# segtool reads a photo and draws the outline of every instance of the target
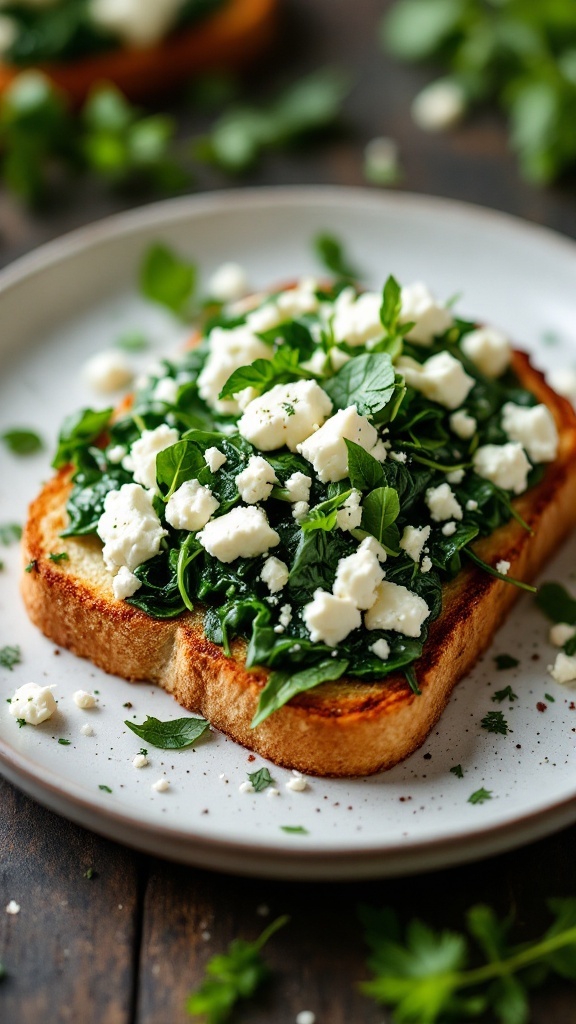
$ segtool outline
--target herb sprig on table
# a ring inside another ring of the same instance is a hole
[[[574,130],[574,111],[576,103],[576,7],[570,2],[535,2],[531,0],[509,0],[505,4],[481,0],[398,0],[382,22],[382,36],[385,47],[396,56],[409,61],[427,61],[437,64],[450,77],[442,80],[461,92],[465,104],[476,105],[491,102],[498,104],[509,116],[511,145],[517,153],[523,175],[535,183],[549,183],[576,162],[576,134]]]
[[[500,920],[490,907],[482,905],[473,906],[466,915],[466,933],[434,929],[419,920],[410,921],[403,933],[393,911],[362,908],[360,914],[371,953],[368,966],[374,977],[361,985],[362,991],[379,1003],[393,1008],[396,1024],[441,1024],[479,1017],[490,1011],[501,1024],[527,1024],[529,1017],[528,991],[554,974],[571,981],[576,981],[576,899],[555,899],[547,902],[554,921],[540,939],[519,944],[511,942],[512,918]],[[470,937],[481,954],[474,965]]]

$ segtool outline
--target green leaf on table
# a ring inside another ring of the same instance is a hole
[[[487,790],[483,787],[472,793],[468,799],[468,802],[474,805],[477,804],[482,804],[488,800],[492,799],[492,791]]]
[[[571,625],[576,624],[576,601],[561,584],[554,582],[550,582],[540,585],[535,600],[537,605],[552,622],[556,623],[563,622]]]
[[[381,353],[366,353],[349,360],[333,377],[323,383],[323,387],[333,402],[337,409],[345,409],[354,404],[360,415],[375,416],[388,404],[395,391],[395,372],[389,353]]]
[[[264,767],[252,773],[248,773],[248,778],[253,787],[255,792],[261,792],[274,783],[274,781],[267,767]]]
[[[257,710],[251,723],[251,728],[256,728],[272,714],[283,706],[296,695],[308,691],[324,682],[340,678],[345,672],[349,664],[348,660],[330,658],[314,666],[297,672],[283,671],[272,672],[268,681],[261,693]]]
[[[286,915],[271,923],[254,942],[238,939],[233,940],[225,953],[212,957],[205,969],[205,978],[197,990],[188,997],[186,1005],[187,1012],[192,1016],[203,1016],[207,1024],[223,1024],[228,1021],[236,1004],[241,1001],[249,999],[270,975],[269,969],[262,959],[261,952],[264,946],[276,932],[290,921]]]
[[[461,764],[458,764],[453,766],[449,769],[451,774],[455,775],[457,778],[462,779],[464,774]]]
[[[42,450],[43,446],[42,440],[37,432],[26,428],[16,428],[2,432],[0,435],[0,439],[11,453],[17,455],[25,455],[34,454]]]
[[[200,738],[209,728],[209,722],[200,718],[184,718],[171,720],[164,722],[148,715],[143,724],[137,724],[127,720],[123,723],[139,737],[152,746],[162,749],[183,749],[190,746]]]
[[[19,646],[15,645],[7,645],[0,648],[0,667],[5,668],[11,671],[13,667],[21,662],[21,650]]]
[[[146,298],[165,307],[178,316],[183,318],[189,310],[196,291],[197,281],[197,269],[196,265],[182,258],[170,247],[161,243],[154,243],[146,252],[141,264],[139,277],[141,294]]]
[[[0,544],[4,546],[8,546],[19,541],[22,536],[22,527],[16,523],[2,523],[0,526]]]
[[[324,267],[337,277],[342,279],[357,280],[362,276],[346,256],[342,242],[338,238],[331,234],[323,232],[314,237],[313,244],[315,253]]]
[[[502,671],[517,667],[520,663],[518,659],[506,653],[502,653],[494,656],[494,661],[498,671]]]

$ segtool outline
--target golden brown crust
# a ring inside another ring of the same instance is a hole
[[[23,541],[25,564],[34,560],[36,570],[22,575],[22,594],[31,619],[48,637],[110,672],[131,680],[145,679],[161,685],[189,710],[205,715],[215,727],[274,762],[312,774],[342,776],[367,775],[397,764],[421,745],[443,711],[453,687],[468,672],[489,643],[519,594],[518,589],[470,565],[445,587],[443,614],[432,624],[423,655],[416,666],[422,696],[415,696],[399,673],[379,682],[366,683],[347,679],[323,685],[294,699],[255,730],[249,729],[267,674],[266,670],[247,671],[243,664],[244,643],[236,641],[231,659],[203,635],[201,611],[166,622],[155,620],[112,596],[111,577],[102,563],[100,542],[93,538],[58,538],[65,524],[65,504],[69,488],[69,474],[64,470],[46,485],[31,507]],[[532,536],[514,520],[474,546],[478,554],[491,565],[501,558],[510,562],[510,576],[530,581],[571,529],[576,505],[576,416],[569,402],[553,393],[523,353],[514,353],[514,368],[523,385],[551,408],[560,434],[559,458],[547,468],[541,483],[515,501],[515,507],[534,532]],[[70,560],[53,563],[47,555],[65,548]]]
[[[96,82],[114,82],[130,99],[140,100],[174,88],[197,74],[211,69],[234,68],[245,64],[262,51],[272,38],[278,0],[230,0],[229,4],[200,23],[173,34],[159,45],[145,49],[123,48],[75,60],[42,64],[37,67],[77,103],[82,101]],[[11,82],[24,69],[0,62],[0,93],[4,92]]]

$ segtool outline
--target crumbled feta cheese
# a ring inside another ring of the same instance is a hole
[[[93,734],[93,729],[91,725],[87,723],[81,727],[80,731],[82,735],[87,736],[92,736]]]
[[[300,472],[296,471],[288,478],[284,486],[291,502],[308,502],[310,497],[310,493],[312,482],[312,478]]]
[[[412,342],[427,346],[431,345],[434,337],[444,334],[453,324],[453,318],[451,313],[443,304],[439,303],[426,285],[421,282],[416,282],[401,289],[401,303],[400,322],[404,324],[409,323],[415,324],[405,337]]]
[[[355,604],[350,598],[339,597],[318,589],[314,593],[313,600],[304,606],[303,613],[303,619],[313,642],[324,642],[329,646],[334,647],[348,636],[349,632],[361,626],[361,615]]]
[[[377,588],[384,578],[385,574],[376,555],[369,549],[360,547],[350,555],[339,560],[333,590],[334,596],[350,599],[358,609],[365,610],[371,608],[377,596]]]
[[[150,495],[138,484],[124,484],[120,489],[108,492],[104,502],[104,511],[97,524],[97,532],[104,545],[102,553],[105,565],[113,573],[123,565],[132,571],[158,553],[162,538],[167,535],[153,507]]]
[[[522,407],[512,402],[506,402],[502,409],[502,427],[510,441],[520,443],[533,463],[541,463],[553,461],[557,455],[559,441],[557,428],[552,414],[545,404],[541,404],[531,407]]]
[[[233,262],[226,262],[216,269],[208,284],[208,294],[219,302],[227,303],[237,301],[243,298],[248,294],[249,286],[245,269],[240,264]]]
[[[290,604],[284,604],[280,609],[279,620],[280,624],[283,628],[287,628],[290,623],[292,619],[292,609]]]
[[[310,507],[309,503],[304,501],[298,501],[294,503],[292,510],[292,516],[296,521],[300,521],[308,514]]]
[[[262,456],[252,455],[249,459],[247,466],[241,473],[237,475],[235,480],[241,499],[248,504],[254,504],[269,499],[274,484],[279,482],[272,467]]]
[[[303,792],[308,788],[308,784],[306,779],[299,775],[291,778],[286,782],[285,788],[290,791],[295,792]]]
[[[478,503],[475,499],[470,499],[466,501],[466,503],[465,507],[467,511],[476,511],[478,508]]]
[[[343,531],[349,531],[359,528],[362,517],[362,510],[361,501],[362,493],[354,488],[337,513],[337,527]]]
[[[412,103],[411,110],[412,119],[419,129],[429,132],[441,132],[451,129],[460,122],[466,111],[466,95],[461,85],[455,80],[448,78],[443,78],[432,82],[426,86],[417,94]]]
[[[215,474],[227,461],[227,457],[216,447],[210,447],[205,452],[205,462],[211,472]]]
[[[13,695],[9,708],[10,713],[14,718],[24,720],[27,724],[35,726],[49,719],[57,709],[57,704],[52,692],[52,686],[40,686],[36,683],[30,682],[19,687]]]
[[[401,170],[398,144],[395,139],[384,136],[371,138],[364,148],[364,157],[363,170],[365,179],[372,184],[385,187],[397,184],[401,176]]]
[[[130,570],[127,566],[122,565],[118,571],[112,582],[112,586],[114,597],[118,600],[122,600],[132,596],[141,588],[142,583]]]
[[[238,403],[232,399],[220,400],[218,396],[228,379],[234,371],[259,359],[272,359],[273,348],[264,342],[246,325],[240,325],[230,329],[215,327],[208,336],[209,354],[202,370],[198,377],[198,389],[201,397],[217,412],[235,414],[238,410]]]
[[[242,782],[239,786],[239,792],[244,794],[251,793],[255,792],[253,784],[247,780]]]
[[[576,681],[576,656],[570,656],[561,651],[557,655],[553,666],[548,666],[548,670],[557,683],[563,684]]]
[[[263,510],[252,506],[248,507],[239,506],[224,515],[207,523],[197,538],[203,546],[212,556],[225,563],[229,563],[240,557],[248,558],[263,554],[280,543],[280,536],[270,526]]]
[[[5,909],[6,913],[14,916],[19,914],[21,908],[19,904],[14,900],[10,900]]]
[[[276,797],[280,795],[280,791],[275,787],[268,787],[267,792],[267,797]]]
[[[316,1016],[313,1011],[307,1010],[301,1010],[297,1015],[295,1019],[295,1024],[315,1024],[316,1020]]]
[[[170,784],[169,780],[163,777],[152,784],[151,789],[156,792],[160,793],[165,792],[170,788]]]
[[[174,378],[163,376],[157,383],[154,388],[151,396],[153,400],[169,405],[176,405],[178,393],[180,386]]]
[[[300,443],[314,433],[330,414],[333,404],[325,391],[313,380],[301,380],[290,384],[276,385],[269,391],[249,403],[238,423],[238,429],[241,435],[263,451],[270,451],[286,445],[291,451],[296,451]]]
[[[133,759],[132,763],[135,768],[140,769],[148,765],[149,761],[146,755],[139,752]]]
[[[335,339],[337,343],[345,342],[352,347],[368,344],[377,340],[383,336],[384,330],[380,316],[382,305],[382,293],[365,292],[357,296],[353,288],[345,288],[334,302],[334,313],[332,324]]]
[[[464,410],[461,409],[451,414],[449,422],[451,430],[460,438],[464,440],[471,439],[477,428],[477,423],[476,419]]]
[[[511,358],[511,346],[508,337],[497,329],[484,326],[467,334],[462,338],[461,347],[463,352],[477,367],[485,376],[494,379],[502,375],[509,365]]]
[[[415,527],[408,525],[404,529],[400,542],[400,546],[409,556],[413,561],[417,562],[430,535],[431,529],[429,525],[422,527]]]
[[[273,300],[268,300],[259,308],[249,313],[246,319],[248,324],[253,331],[260,333],[271,330],[284,321],[294,319],[305,314],[318,312],[319,306],[319,301],[316,295],[317,282],[311,278],[301,279],[295,287],[282,292]]]
[[[16,19],[5,15],[0,15],[0,54],[4,55],[12,46],[18,37],[20,29]]]
[[[399,463],[405,464],[407,461],[407,453],[403,451],[390,451],[390,458]]]
[[[388,660],[390,653],[390,645],[383,637],[369,647],[369,650],[377,657],[384,661]]]
[[[423,394],[429,399],[448,409],[456,409],[464,402],[475,383],[474,379],[466,373],[460,361],[445,350],[432,356],[422,364],[409,357],[401,357],[395,365],[407,384]]]
[[[454,484],[456,485],[461,483],[465,476],[465,469],[458,469],[450,472],[446,474],[446,481],[450,484]]]
[[[332,369],[336,372],[352,358],[350,354],[335,346],[333,346],[330,351],[330,358]]]
[[[375,603],[365,614],[364,621],[367,629],[390,629],[411,637],[419,637],[423,624],[430,612],[428,605],[423,599],[403,586],[385,581],[379,585]]]
[[[550,629],[549,636],[549,640],[551,644],[557,647],[563,647],[576,633],[576,626],[565,623],[555,623]]]
[[[369,452],[373,449],[378,440],[377,432],[365,416],[361,416],[354,405],[340,411],[326,421],[322,427],[297,446],[297,449],[307,461],[311,462],[321,481],[325,483],[330,481],[335,482],[345,478],[348,473],[348,450],[344,439],[353,441]]]
[[[158,453],[170,447],[179,441],[179,432],[175,428],[171,428],[164,424],[160,424],[157,428],[150,430],[144,430],[141,436],[131,447],[129,454],[124,458],[122,463],[123,467],[133,474],[135,482],[142,485],[148,489],[156,489],[156,457]]]
[[[283,589],[288,581],[289,575],[288,566],[281,560],[273,556],[269,556],[264,563],[260,576],[261,580],[268,586],[269,592],[273,594]]]
[[[386,562],[387,558],[387,554],[385,550],[375,537],[369,535],[362,540],[358,550],[367,550],[373,553],[380,562]]]
[[[209,487],[202,485],[196,480],[190,480],[184,482],[174,493],[167,503],[165,513],[166,520],[173,528],[194,532],[200,530],[217,510],[220,504]]]
[[[97,27],[112,34],[128,47],[143,48],[152,47],[161,41],[175,25],[182,6],[182,0],[164,0],[160,3],[156,0],[89,0],[88,9],[89,17]]]
[[[507,575],[511,565],[509,561],[505,560],[501,560],[496,563],[496,571],[505,576]]]
[[[444,524],[441,529],[442,534],[447,537],[453,536],[457,529],[457,525],[455,521],[449,521]]]
[[[463,516],[462,509],[454,493],[448,483],[444,483],[439,486],[427,489],[425,495],[425,501],[430,511],[432,520],[436,522],[441,522],[452,518],[457,520],[461,520]]]
[[[78,708],[85,709],[90,709],[95,707],[97,702],[96,697],[90,692],[82,690],[78,690],[73,693],[73,701]]]
[[[550,371],[547,375],[547,379],[550,386],[556,393],[568,399],[576,409],[576,370],[566,367],[565,368]]]
[[[133,370],[126,356],[120,350],[107,350],[98,353],[90,358],[86,363],[83,369],[83,376],[86,382],[93,390],[104,394],[116,391],[129,385],[134,375]]]
[[[433,563],[430,557],[426,555],[422,560],[420,568],[422,573],[428,573],[432,568]]]
[[[519,494],[526,490],[527,484],[527,476],[531,468],[529,461],[521,445],[517,442],[510,442],[503,445],[496,445],[490,444],[479,447],[473,455],[473,469],[481,477],[490,481],[500,488]]]
[[[113,464],[119,464],[127,454],[127,450],[126,446],[118,444],[119,445],[114,445],[107,449],[106,456],[109,462]]]

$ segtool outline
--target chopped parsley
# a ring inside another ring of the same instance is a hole
[[[492,701],[501,703],[507,699],[511,703],[519,699],[517,695],[513,690],[509,684],[508,686],[501,690],[496,691],[492,696]]]
[[[27,725],[26,719],[22,718],[17,718],[16,720],[19,727],[20,728],[21,728]]]
[[[65,738],[60,737],[59,739],[58,737],[58,744],[65,746],[70,745],[71,745],[71,741]]]
[[[470,795],[467,802],[474,804],[481,804],[487,801],[492,799],[492,791],[487,790],[482,787]]]
[[[457,778],[462,779],[464,774],[461,764],[458,764],[453,766],[449,769],[451,773],[455,775]]]
[[[481,722],[481,727],[487,731],[493,733],[505,735],[509,732],[509,728],[508,724],[501,711],[492,711],[485,715]]]
[[[104,784],[99,784],[98,789],[109,794],[111,794],[113,791],[110,787]]]
[[[307,829],[302,826],[281,826],[281,830],[286,833],[291,834],[308,835],[309,833]]]
[[[4,523],[0,525],[0,544],[4,546],[8,546],[20,540],[22,536],[22,528],[19,524],[13,523]]]
[[[494,656],[494,660],[498,671],[507,670],[516,667],[520,664],[519,660],[508,654],[505,653]]]
[[[50,561],[51,561],[57,564],[63,561],[69,561],[69,555],[65,552],[61,552],[59,553],[50,553],[48,557]]]
[[[550,694],[549,693],[545,693],[545,699],[549,702],[555,703],[555,698]]]
[[[92,880],[93,878],[97,877],[97,873],[93,867],[89,867],[84,873],[83,877],[88,880]]]
[[[0,666],[9,670],[12,670],[15,665],[21,663],[21,650],[19,646],[15,645],[8,645],[0,648]]]
[[[248,778],[253,787],[255,792],[261,792],[274,783],[274,781],[267,767],[264,767],[253,773],[248,773]]]
[[[26,565],[25,570],[26,573],[31,573],[37,571],[37,568],[38,564],[36,559],[33,559]]]

